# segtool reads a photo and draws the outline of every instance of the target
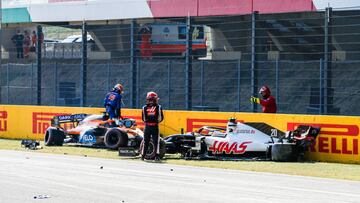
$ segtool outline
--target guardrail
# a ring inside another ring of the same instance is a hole
[[[311,146],[307,155],[313,160],[322,161],[348,163],[360,163],[359,147],[360,131],[360,117],[301,115],[267,114],[247,113],[204,112],[174,111],[164,111],[164,120],[160,126],[160,132],[165,136],[182,132],[191,132],[204,125],[219,126],[225,126],[229,118],[236,117],[239,122],[263,122],[268,124],[283,131],[295,129],[297,125],[304,124],[322,128],[314,146]],[[2,105],[0,108],[0,137],[14,139],[33,139],[42,140],[46,129],[50,126],[50,121],[53,116],[61,114],[88,113],[89,114],[99,114],[105,109],[99,108],[82,108],[62,107],[40,106],[28,106]],[[141,117],[141,109],[122,109],[122,117],[135,118],[140,128],[144,127]]]

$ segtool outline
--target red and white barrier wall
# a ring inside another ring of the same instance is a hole
[[[316,144],[310,150],[308,154],[311,159],[319,161],[339,162],[346,163],[360,163],[359,148],[359,139],[360,117],[340,116],[297,115],[285,114],[238,113],[203,112],[171,111],[164,111],[164,120],[160,126],[161,133],[165,136],[177,133],[193,131],[204,125],[226,126],[228,118],[235,117],[241,122],[264,122],[283,131],[292,130],[299,124],[304,124],[321,127],[321,132],[316,141]],[[51,118],[56,115],[63,114],[85,113],[100,114],[105,109],[99,108],[58,107],[36,106],[26,106],[0,105],[0,137],[14,139],[33,139],[42,140],[44,132],[50,124]],[[144,127],[141,118],[141,111],[138,109],[123,109],[121,114],[125,117],[137,119],[139,127]]]

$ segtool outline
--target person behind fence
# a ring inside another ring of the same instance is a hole
[[[151,44],[151,28],[147,26],[144,26],[140,31],[141,40],[140,49],[140,53],[142,58],[146,59],[150,59],[152,55]]]
[[[23,48],[24,56],[25,58],[29,58],[30,50],[31,43],[31,39],[28,31],[25,30],[24,33]]]
[[[36,31],[32,31],[31,37],[31,41],[30,52],[36,52],[37,39],[38,37]],[[44,39],[44,34],[41,32],[39,40],[39,42],[42,46]]]
[[[31,37],[31,41],[30,52],[35,52],[36,51],[36,47],[37,35],[35,31],[32,31]]]
[[[277,111],[277,107],[275,98],[271,95],[271,92],[269,87],[268,86],[264,86],[260,88],[259,93],[260,94],[262,95],[262,99],[252,96],[249,100],[253,103],[259,104],[263,107],[262,108],[263,113],[276,113]]]
[[[104,105],[106,112],[109,116],[109,119],[114,120],[115,120],[116,123],[118,123],[118,120],[122,118],[121,113],[122,96],[123,92],[123,85],[121,84],[116,84],[111,91],[106,94],[104,101]]]
[[[148,92],[146,98],[146,105],[142,107],[142,119],[145,124],[144,135],[144,145],[143,149],[141,153],[141,160],[144,160],[146,152],[148,149],[150,141],[150,137],[151,138],[154,146],[154,150],[156,153],[155,157],[155,161],[160,161],[159,152],[160,154],[160,142],[159,123],[162,122],[164,117],[161,105],[159,105],[159,98],[156,92]]]
[[[15,45],[17,54],[17,58],[24,58],[23,51],[23,47],[24,37],[23,33],[22,35],[19,29],[16,34],[12,36],[11,41],[12,39],[12,41]]]

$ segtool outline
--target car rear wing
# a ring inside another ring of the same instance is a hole
[[[60,126],[60,124],[65,123],[75,122],[79,122],[83,120],[84,118],[88,116],[88,114],[73,114],[69,115],[62,115],[54,116],[51,120],[51,126]]]

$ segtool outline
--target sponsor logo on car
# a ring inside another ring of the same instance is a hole
[[[244,154],[248,145],[249,144],[253,142],[249,141],[240,143],[235,142],[231,143],[224,141],[219,141],[215,140],[213,144],[209,147],[209,151],[213,152],[215,154],[224,154],[222,153],[229,154]]]
[[[96,137],[89,132],[88,131],[83,134],[85,135],[80,136],[80,138],[79,142],[82,143],[96,143]]]
[[[0,111],[0,131],[4,131],[3,132],[7,131],[7,119],[8,115],[7,111]]]
[[[251,129],[240,129],[236,131],[236,133],[243,134],[255,134],[255,130]]]
[[[89,115],[85,114],[74,114],[72,115],[64,115],[58,116],[58,119],[61,121],[65,121],[80,120],[84,119],[84,118]]]
[[[144,129],[144,125],[145,127],[143,120],[142,122],[142,117],[140,116],[135,116],[125,115],[122,117],[127,118],[134,119],[136,122],[137,127],[142,130]]]
[[[188,118],[186,122],[186,132],[192,132],[202,127],[207,125],[210,126],[226,128],[228,120],[229,119],[202,119],[192,118]],[[237,122],[245,122],[242,120],[237,120]]]
[[[358,150],[359,143],[359,138],[358,140],[359,132],[359,128],[357,125],[335,124],[330,124],[308,123],[287,123],[288,130],[294,130],[297,126],[302,125],[309,125],[315,127],[320,127],[321,129],[320,134],[316,142],[310,148],[310,152],[316,152],[336,154],[340,154],[359,155],[359,148]]]
[[[76,114],[72,116],[70,115],[64,115],[64,113],[60,113],[40,112],[33,112],[32,117],[32,130],[33,134],[43,134],[45,133],[47,128],[51,126],[51,119],[55,116],[59,116],[60,121],[61,120],[70,120],[76,118],[83,119],[85,114]],[[130,116],[124,115],[125,118],[130,118],[135,119],[137,123],[137,128],[138,126],[141,130],[143,128],[144,124],[141,118],[141,116]],[[70,129],[74,127],[75,126],[71,123],[65,123],[60,125],[65,129]]]

